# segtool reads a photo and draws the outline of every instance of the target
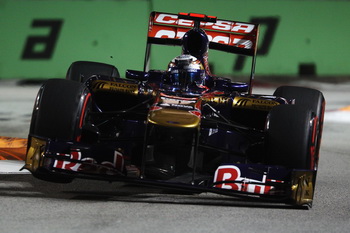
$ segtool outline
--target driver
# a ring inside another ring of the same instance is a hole
[[[187,90],[192,87],[203,88],[207,88],[203,85],[205,85],[206,74],[203,66],[201,62],[195,57],[187,54],[183,54],[174,58],[168,65],[168,77],[169,77],[168,81],[172,86],[181,88],[183,90]]]

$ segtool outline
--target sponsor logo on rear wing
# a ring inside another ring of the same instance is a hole
[[[200,28],[204,30],[207,34],[210,42],[209,47],[212,49],[245,55],[249,55],[252,56],[256,54],[258,33],[259,29],[258,24],[247,23],[234,21],[217,19],[216,22],[200,22]],[[194,20],[184,19],[175,14],[152,12],[150,18],[148,36],[148,43],[155,44],[181,45],[181,39],[188,30],[194,27]],[[209,17],[214,18],[211,16],[204,16]]]

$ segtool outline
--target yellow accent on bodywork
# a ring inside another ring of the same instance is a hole
[[[255,98],[239,97],[235,97],[233,100],[232,106],[235,108],[241,108],[252,109],[257,110],[268,111],[275,106],[280,104],[278,102],[273,100],[259,99]]]
[[[200,123],[200,117],[190,113],[189,111],[176,109],[167,108],[163,108],[165,109],[154,110],[149,113],[148,118],[148,122],[154,124],[164,126],[172,127],[193,128],[198,127]]]
[[[46,141],[44,140],[33,137],[30,137],[29,142],[29,149],[28,149],[25,161],[25,165],[24,168],[32,172],[35,172],[38,168],[42,166],[43,162],[43,158],[44,148],[46,144]]]
[[[292,175],[291,194],[291,198],[295,204],[299,206],[302,205],[311,205],[313,200],[314,190],[314,182],[316,174],[316,171],[293,171]]]
[[[103,91],[118,92],[132,94],[138,94],[138,84],[129,83],[123,82],[119,82],[100,80],[94,80],[92,86],[93,92],[99,91]]]

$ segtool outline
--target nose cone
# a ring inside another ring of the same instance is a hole
[[[156,100],[155,104],[150,108],[148,115],[148,122],[153,124],[170,127],[187,128],[194,128],[199,126],[201,119],[201,112],[200,108],[201,104],[201,98],[187,98],[175,96],[166,95],[161,93]]]
[[[161,108],[163,109],[154,110],[150,111],[148,117],[148,122],[154,124],[169,127],[191,128],[195,128],[199,126],[200,122],[200,116],[201,115],[196,112],[189,111],[177,109],[165,108]]]

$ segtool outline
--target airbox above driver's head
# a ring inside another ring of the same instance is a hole
[[[183,53],[185,54],[189,54],[194,56],[201,60],[205,54],[206,52],[207,54],[209,44],[209,40],[205,32],[201,29],[198,29],[194,28],[196,29],[192,29],[185,33],[183,37]]]

